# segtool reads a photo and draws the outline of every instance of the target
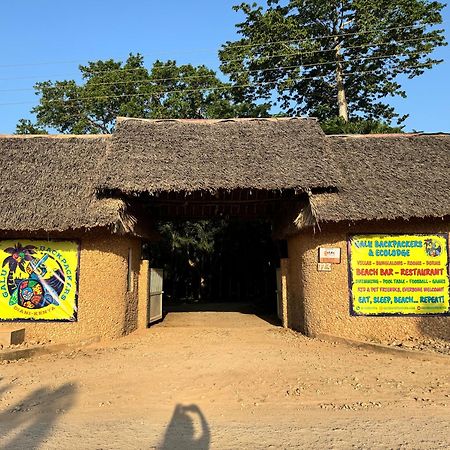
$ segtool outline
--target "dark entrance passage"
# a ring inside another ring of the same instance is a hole
[[[158,226],[162,239],[158,242],[154,242],[145,246],[145,257],[148,258],[152,267],[160,267],[164,269],[164,292],[163,303],[165,311],[235,311],[277,316],[277,296],[276,269],[279,263],[279,257],[276,245],[272,239],[272,224],[266,220],[211,219],[195,221],[160,222]]]
[[[143,249],[143,258],[148,260],[151,271],[149,296],[157,298],[158,305],[162,305],[163,312],[218,311],[238,312],[258,315],[266,321],[281,324],[279,318],[284,317],[283,307],[280,260],[287,257],[286,241],[275,241],[274,236],[283,236],[285,223],[290,223],[307,204],[307,194],[290,189],[278,190],[238,189],[229,190],[220,189],[216,190],[143,192],[127,199],[131,208],[143,216],[141,222],[147,222],[149,233],[148,240]],[[162,294],[157,281],[160,272],[157,268],[164,271]]]

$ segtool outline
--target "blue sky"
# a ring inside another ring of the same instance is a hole
[[[232,5],[241,2],[237,0],[173,0],[169,1],[151,0],[77,0],[72,2],[57,0],[29,0],[15,1],[9,0],[0,3],[0,34],[2,45],[2,57],[0,65],[0,133],[13,133],[18,119],[31,117],[29,111],[38,101],[32,89],[34,82],[42,80],[78,79],[78,65],[91,60],[112,58],[123,59],[131,52],[144,54],[148,67],[154,59],[176,59],[179,63],[205,64],[213,68],[218,68],[217,50],[221,44],[236,37],[234,25],[241,19],[240,15],[232,10]],[[410,117],[406,123],[406,130],[419,130],[429,132],[450,131],[450,45],[437,51],[436,56],[446,61],[417,79],[409,80],[405,83],[408,99],[396,99],[392,101],[400,114],[409,113]],[[444,13],[444,26],[450,42],[450,10],[447,6]]]

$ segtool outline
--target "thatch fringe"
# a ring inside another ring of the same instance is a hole
[[[119,211],[119,219],[117,223],[120,223],[122,229],[115,231],[118,233],[132,233],[135,231],[137,223],[137,218],[129,212],[129,205],[122,201],[122,206]]]
[[[307,228],[311,227],[314,229],[317,227],[320,232],[320,217],[318,209],[313,198],[313,195],[310,189],[307,190],[308,198],[308,202],[300,212],[294,220],[294,225],[299,229]]]

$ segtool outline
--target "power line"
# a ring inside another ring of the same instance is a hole
[[[212,74],[196,75],[183,77],[179,76],[178,77],[158,78],[142,80],[117,81],[93,83],[94,87],[107,85],[130,84],[134,85],[141,84],[149,84],[164,81],[184,81],[194,79],[202,79],[215,78],[217,74],[213,73]],[[246,71],[231,72],[226,75],[232,75],[253,73],[260,72],[267,72],[281,70],[309,67],[324,66],[334,64],[336,64],[336,60],[331,60],[322,62],[307,64],[303,64],[287,66],[282,66],[264,69],[257,69]],[[407,52],[403,53],[396,53],[392,54],[348,59],[341,62],[341,64],[349,64],[357,61],[361,61],[365,60],[369,61],[395,57],[409,56],[414,55],[419,55],[423,52]],[[36,89],[30,88],[13,88],[11,89],[0,89],[0,92],[12,92],[33,91]]]
[[[322,39],[351,36],[396,30],[414,29],[419,30],[425,28],[426,24],[421,25],[412,25],[400,27],[391,27],[371,30],[334,34],[316,36],[313,38],[301,38],[285,40],[273,41],[265,43],[243,44],[233,45],[234,48],[260,47],[271,46],[269,45],[288,43],[299,43],[305,41],[311,42],[312,41],[316,41]],[[79,61],[70,60],[72,61],[51,61],[31,63],[13,64],[0,65],[0,68],[27,67],[46,65],[69,64],[79,64]],[[218,49],[207,48],[201,49],[192,49],[185,53],[207,52],[206,51],[216,50]],[[141,54],[143,57],[151,55],[149,54]],[[171,50],[171,51],[176,53],[179,51]]]
[[[314,50],[303,52],[299,52],[291,53],[270,55],[264,59],[270,59],[287,56],[302,56],[319,53],[334,51],[334,49],[322,49],[318,50]],[[343,47],[343,50],[358,48],[378,47],[382,45],[393,44],[390,42],[384,42],[380,43],[368,43],[363,45]],[[128,69],[113,69],[110,71],[102,71],[97,73],[109,73],[118,71],[122,73],[131,71],[147,69],[143,67]],[[171,78],[165,78],[155,79],[152,81],[158,81],[181,80],[190,79],[190,77],[175,77]],[[404,43],[420,41],[427,41],[423,37],[418,39],[410,39],[401,41],[397,41],[397,43]],[[13,91],[17,91],[34,90],[31,88],[25,88],[21,89],[10,89]],[[230,72],[230,74],[237,73],[246,73],[249,71],[242,71],[238,72]],[[320,65],[323,63],[314,63],[310,66]],[[227,62],[240,61],[240,58],[235,60],[230,60]],[[191,78],[203,77],[195,75]],[[116,84],[109,82],[105,82],[105,84]],[[9,90],[2,90],[2,92],[8,92]],[[300,66],[307,67],[307,65],[298,65]],[[418,54],[422,52],[414,52]],[[405,55],[410,54],[405,52]],[[258,72],[258,69],[253,70]],[[276,71],[276,68],[272,69]],[[96,73],[95,71],[90,73]],[[98,83],[99,86],[102,83]]]
[[[81,97],[72,99],[62,100],[48,100],[47,103],[58,103],[56,102],[68,103],[77,102],[85,100],[94,100],[118,98],[130,98],[146,96],[150,98],[160,94],[179,93],[185,93],[200,92],[222,90],[243,88],[250,87],[255,87],[278,83],[278,81],[268,81],[270,82],[252,83],[237,85],[232,85],[217,87],[212,86],[212,87],[192,89],[163,90],[151,93],[141,94],[125,94],[113,96],[108,95],[104,96]],[[380,69],[376,70],[366,71],[359,71],[343,74],[344,77],[361,74],[376,73],[380,71]],[[0,103],[0,106],[6,106],[30,104],[32,102],[10,102],[6,103]],[[325,79],[327,75],[322,76],[301,77],[302,80],[310,80]],[[425,63],[414,66],[410,66],[409,68],[422,69],[432,65],[429,63]]]
[[[393,30],[414,29],[422,29],[426,27],[426,25],[409,25],[411,26],[397,27],[390,27],[382,29],[378,29],[362,31],[344,33],[327,35],[317,36],[313,38],[302,38],[286,40],[274,41],[266,43],[258,44],[251,44],[233,45],[234,48],[248,47],[259,46],[267,46],[275,44],[290,43],[296,43],[298,42],[316,40],[328,38],[333,38],[346,36],[350,36],[373,33],[389,31]]]
[[[400,41],[394,41],[396,42],[389,41],[385,42],[361,44],[361,45],[350,46],[342,47],[341,50],[344,51],[350,49],[364,48],[373,47],[378,47],[382,45],[410,43],[410,42],[427,41],[427,39],[423,38],[417,38],[415,39],[411,39]],[[263,58],[266,59],[270,59],[287,56],[297,56],[314,54],[318,53],[333,52],[337,51],[334,47],[330,49],[319,49],[296,53],[274,54]],[[238,62],[243,60],[239,58],[237,59],[229,60],[225,61],[226,63],[233,62]],[[254,60],[249,59],[248,62],[253,62]]]

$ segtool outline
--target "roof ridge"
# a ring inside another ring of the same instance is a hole
[[[109,138],[113,135],[109,134],[0,134],[0,139],[7,139],[11,138],[20,139],[43,138],[58,139],[70,139],[68,138],[86,139],[105,138]]]
[[[388,137],[405,138],[411,137],[430,136],[450,136],[450,133],[444,132],[411,132],[409,133],[384,133],[362,134],[332,134],[326,136],[333,138],[349,138],[353,139],[374,138],[384,138]]]
[[[119,116],[121,117],[117,117],[117,124],[119,124],[128,121],[139,121],[149,123],[179,123],[202,124],[211,124],[231,122],[237,123],[240,122],[250,122],[254,121],[269,122],[276,122],[296,120],[302,120],[306,121],[317,122],[318,119],[313,117],[269,117],[265,118],[261,117],[251,117],[211,119],[176,119],[178,118],[170,119],[171,118],[163,119],[155,119],[141,118],[125,117]]]

